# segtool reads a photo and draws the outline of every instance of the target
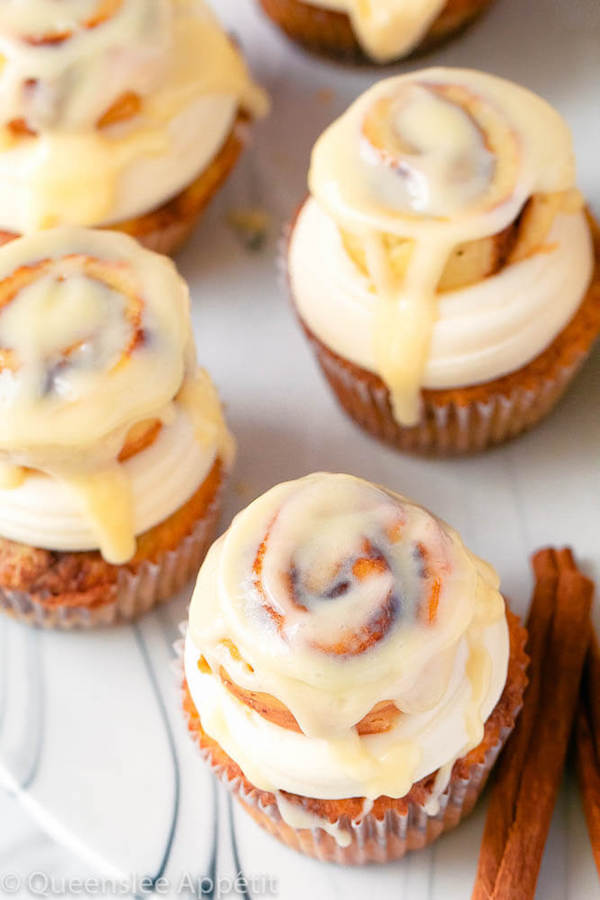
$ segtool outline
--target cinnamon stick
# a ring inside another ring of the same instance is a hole
[[[537,878],[566,755],[582,670],[590,632],[589,616],[594,585],[577,570],[571,551],[546,549],[535,554],[533,560],[536,582],[528,623],[528,650],[530,657],[530,680],[521,714],[499,764],[486,821],[473,900],[525,900],[534,896]]]
[[[600,645],[597,638],[593,636],[589,647],[584,678],[583,695],[586,706],[597,755],[600,762]]]
[[[589,648],[576,724],[576,739],[575,750],[577,771],[583,806],[593,853],[597,868],[600,875],[600,649],[597,640],[593,637]]]
[[[514,818],[520,778],[535,722],[541,690],[542,661],[551,624],[558,578],[558,570],[552,549],[544,549],[535,554],[532,560],[536,581],[527,624],[528,635],[527,650],[529,657],[529,683],[517,724],[495,770],[495,789],[491,792],[481,848],[473,900],[488,900],[492,895],[504,850]]]

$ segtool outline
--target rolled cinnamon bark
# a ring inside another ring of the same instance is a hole
[[[542,857],[564,765],[575,712],[582,670],[591,631],[590,613],[594,584],[577,570],[571,551],[546,549],[537,553],[533,560],[536,584],[529,620],[530,685],[526,692],[522,714],[498,767],[498,774],[491,795],[472,900],[527,900],[533,898]]]

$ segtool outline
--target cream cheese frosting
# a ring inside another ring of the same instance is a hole
[[[206,373],[197,366],[189,313],[189,291],[170,260],[143,249],[135,240],[119,233],[63,226],[16,240],[0,248],[0,415],[3,425],[0,435],[0,536],[51,549],[100,549],[109,562],[122,563],[135,552],[135,536],[168,516],[195,492],[217,457],[226,470],[233,458],[233,442],[224,422],[217,394]],[[160,429],[151,445],[121,462],[119,457],[132,430],[149,425]]]
[[[169,120],[161,137],[157,132],[137,132],[119,137],[122,125],[104,131],[114,133],[114,139],[103,136],[82,139],[81,135],[69,133],[54,135],[44,143],[26,141],[13,143],[0,152],[0,190],[3,198],[0,207],[0,228],[28,234],[36,223],[41,226],[60,223],[110,225],[141,215],[169,200],[190,183],[211,161],[234,126],[239,105],[235,97],[209,95],[189,103]]]
[[[593,249],[589,228],[583,212],[558,216],[547,239],[547,251],[506,267],[496,274],[468,287],[440,294],[429,350],[421,381],[423,387],[433,389],[453,388],[485,382],[502,376],[527,364],[546,348],[573,316],[582,300],[590,281],[593,265]],[[367,280],[347,254],[334,222],[311,197],[306,203],[299,216],[292,236],[289,259],[289,274],[295,302],[302,318],[316,336],[339,355],[374,373],[378,370],[372,337],[376,324],[376,302]]]
[[[197,441],[191,420],[184,410],[177,410],[171,423],[164,426],[152,444],[123,463],[122,468],[131,490],[133,509],[133,533],[139,535],[163,521],[190,498],[207,476],[217,456],[217,442],[202,445]],[[0,536],[40,548],[63,551],[81,551],[98,549],[98,534],[82,508],[78,493],[70,491],[68,483],[38,472],[31,474],[13,488],[0,488]]]
[[[302,0],[309,5],[344,13],[349,16],[356,37],[365,53],[374,60],[382,63],[397,59],[411,52],[421,42],[432,24],[447,4],[447,0],[373,0],[365,3],[364,0]]]
[[[163,0],[149,5],[145,0],[115,0],[105,18],[92,25],[97,4],[79,0],[62,4],[61,16],[57,18],[54,1],[36,0],[26,6],[9,0],[0,12],[0,53],[4,61],[0,74],[0,115],[3,125],[0,135],[0,186],[4,200],[0,209],[0,229],[23,232],[59,224],[102,225],[134,217],[162,204],[180,191],[210,163],[232,129],[239,109],[258,116],[267,109],[266,96],[252,83],[243,60],[203,0]],[[102,118],[121,103],[134,105],[131,114],[105,124]]]
[[[235,518],[229,530],[213,545],[200,572],[192,600],[185,649],[185,676],[205,732],[218,742],[256,788],[322,799],[403,797],[417,780],[450,765],[482,740],[485,722],[501,695],[506,679],[509,652],[507,623],[494,569],[470,553],[450,527],[404,497],[351,476],[320,473],[274,487]],[[246,704],[226,686],[221,670],[240,688],[275,698],[295,716],[298,731],[273,723]],[[355,725],[381,701],[392,701],[399,712],[388,730],[360,735]]]
[[[533,195],[571,196],[575,177],[570,133],[564,121],[546,102],[525,89],[502,79],[470,70],[436,68],[383,80],[360,97],[318,140],[313,151],[309,177],[310,192],[325,217],[361,244],[368,269],[371,306],[368,356],[374,360],[374,369],[389,387],[395,417],[403,425],[413,425],[420,419],[420,389],[428,380],[455,383],[462,373],[431,375],[437,350],[433,338],[445,308],[468,307],[482,289],[487,297],[487,309],[495,305],[506,326],[502,292],[523,281],[523,303],[530,308],[540,305],[540,288],[536,285],[532,299],[526,295],[538,262],[489,279],[490,286],[475,285],[446,298],[436,289],[452,251],[459,245],[499,234],[515,221]],[[563,279],[566,292],[559,305],[567,321],[585,290],[590,273],[590,241],[582,218],[571,217],[570,224],[557,221],[559,244],[550,263]],[[304,295],[300,302],[309,304],[303,270],[322,263],[325,280],[334,266],[345,291],[357,297],[365,290],[365,280],[346,263],[332,233],[310,204],[304,210],[330,242],[331,258],[320,250],[318,259],[305,240],[301,257],[293,240],[292,282]],[[407,243],[406,267],[400,276],[393,267],[386,242],[389,237]],[[569,276],[565,248],[582,239]],[[551,245],[546,241],[538,251],[547,264]],[[495,360],[489,371],[502,371],[502,359],[492,351]],[[521,346],[523,359],[532,358],[537,352]],[[553,289],[544,308],[546,314],[557,295]],[[436,332],[450,334],[447,323]],[[486,363],[481,366],[479,378],[485,378]],[[549,316],[555,323],[560,317],[554,310]],[[520,357],[509,349],[505,359]],[[514,351],[520,341],[509,340]]]

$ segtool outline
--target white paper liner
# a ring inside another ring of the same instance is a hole
[[[484,402],[472,401],[464,405],[453,403],[438,404],[434,402],[426,403],[421,422],[416,427],[404,427],[395,421],[391,412],[389,391],[383,383],[363,382],[336,357],[326,351],[306,332],[321,369],[342,407],[355,422],[374,436],[404,451],[425,454],[454,454],[476,452],[513,438],[532,427],[551,411],[563,394],[588,355],[588,351],[575,355],[569,364],[557,367],[552,377],[546,377],[533,389],[517,386],[508,393],[497,393]]]
[[[200,753],[216,775],[247,811],[258,815],[258,823],[289,846],[323,861],[359,865],[400,859],[410,850],[421,849],[455,826],[471,812],[484,787],[491,770],[513,727],[505,727],[497,743],[488,752],[484,763],[473,765],[469,778],[452,778],[449,785],[439,798],[439,811],[435,814],[428,813],[424,806],[411,802],[403,815],[389,808],[381,820],[369,812],[358,822],[345,815],[331,823],[336,830],[351,834],[351,843],[346,847],[340,846],[334,837],[319,827],[295,830],[283,821],[276,802],[263,805],[260,793],[255,790],[248,791],[240,779],[230,779],[224,769],[212,763],[210,751],[200,748]]]
[[[185,537],[175,549],[163,553],[156,562],[148,561],[141,563],[135,574],[123,566],[119,568],[116,584],[107,586],[107,598],[99,605],[46,605],[42,599],[38,601],[27,592],[0,588],[0,609],[22,622],[39,627],[48,628],[71,629],[114,625],[136,619],[158,604],[169,600],[184,587],[196,574],[214,538],[219,518],[221,494],[225,479],[223,478],[214,498],[202,517],[198,520],[190,534]]]
[[[516,710],[513,724],[502,727],[498,741],[487,751],[484,763],[472,764],[468,778],[452,776],[445,790],[438,796],[437,811],[427,811],[426,806],[410,801],[404,814],[389,808],[381,820],[369,811],[357,821],[345,814],[331,824],[334,830],[350,834],[352,840],[348,846],[341,846],[334,837],[319,827],[294,829],[283,820],[276,802],[263,803],[263,794],[255,788],[248,790],[240,776],[231,779],[225,766],[214,764],[210,749],[201,747],[192,734],[192,738],[203,760],[208,764],[215,775],[254,819],[260,825],[288,846],[322,861],[357,865],[401,859],[408,851],[423,848],[454,827],[471,812],[483,790],[492,767],[514,727],[520,707]],[[175,653],[174,672],[180,685],[185,685],[184,654],[186,626],[183,622],[180,628],[183,637],[174,644]],[[185,686],[182,690],[182,699],[186,696]]]

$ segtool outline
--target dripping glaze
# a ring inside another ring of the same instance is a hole
[[[440,769],[431,799],[442,793],[453,762],[481,741],[484,724],[503,691],[508,665],[508,629],[496,572],[466,549],[455,531],[417,505],[392,492],[347,475],[316,474],[275,487],[244,510],[211,549],[200,572],[191,605],[185,652],[185,677],[205,731],[219,743],[257,789],[322,799],[404,797],[415,782]],[[237,686],[275,699],[292,714],[299,728],[281,727],[229,691],[221,670]],[[355,725],[382,701],[392,701],[396,711],[387,730],[361,734]],[[280,813],[287,822],[290,818],[289,803]]]
[[[168,517],[195,492],[217,459],[227,468],[232,461],[233,444],[223,419],[218,398],[207,374],[197,366],[189,316],[189,293],[170,260],[143,249],[136,241],[122,234],[63,226],[14,241],[0,249],[0,408],[3,424],[0,440],[0,536],[51,550],[100,550],[107,561],[119,564],[135,553],[135,536]],[[160,430],[155,440],[123,462],[118,458],[132,430],[149,423]]]
[[[384,63],[399,58],[411,52],[424,38],[431,25],[446,6],[447,0],[376,0],[367,4],[360,0],[303,0],[311,5],[345,13],[349,16],[356,36],[366,54],[376,61]]]
[[[347,337],[360,317],[362,326],[354,337],[349,358],[375,371],[389,387],[395,419],[409,426],[419,421],[421,386],[454,387],[496,377],[531,360],[540,350],[539,308],[548,301],[550,321],[542,317],[542,337],[550,342],[578,307],[593,271],[590,233],[574,190],[574,165],[570,134],[565,122],[548,104],[525,89],[504,80],[469,70],[432,69],[379,82],[362,97],[316,141],[308,180],[312,195],[301,213],[290,244],[290,279],[299,310],[306,322],[334,351],[343,353],[349,344]],[[498,234],[515,221],[528,199],[537,194],[564,196],[565,209],[556,216],[553,232],[537,255],[506,265],[493,276],[458,290],[440,294],[436,289],[452,250],[461,244]],[[408,246],[406,268],[400,277],[394,269],[384,241],[389,234]],[[360,272],[342,245],[341,232],[351,233],[363,249],[369,279]],[[316,260],[322,260],[322,289],[315,277]],[[482,346],[474,340],[482,330],[491,347]],[[540,282],[540,259],[551,274]],[[515,305],[513,286],[525,286]],[[450,351],[448,367],[437,357]],[[326,250],[315,255],[315,241]],[[323,305],[324,292],[334,299]]]

